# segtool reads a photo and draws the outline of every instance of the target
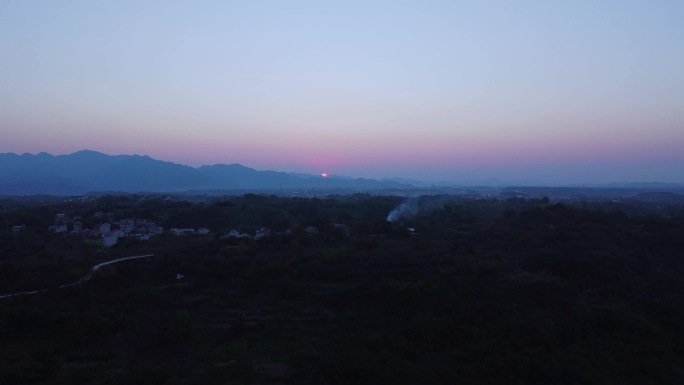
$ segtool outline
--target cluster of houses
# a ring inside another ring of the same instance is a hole
[[[344,235],[349,236],[350,234],[350,229],[349,225],[345,224],[337,223],[330,223],[329,227],[324,228],[327,234],[327,228],[334,229],[335,229],[342,232]],[[314,226],[309,226],[305,228],[304,227],[304,232],[314,235],[320,233],[320,229]]]
[[[91,238],[99,238],[104,247],[110,247],[118,243],[118,239],[126,237],[147,240],[156,235],[164,233],[164,229],[151,220],[136,218],[130,218],[115,220],[113,213],[96,212],[94,216],[99,225],[89,228],[84,227],[81,216],[69,217],[64,214],[57,214],[54,219],[53,224],[48,227],[48,231],[57,234],[76,234]],[[272,231],[269,227],[264,226],[257,230],[254,234],[244,233],[234,229],[222,235],[219,239],[226,240],[232,238],[248,238],[257,240],[271,235]],[[206,235],[210,233],[209,229],[201,227],[197,229],[191,228],[172,228],[168,231],[176,236],[193,235]],[[341,231],[349,237],[349,226],[345,224],[331,223],[326,229],[333,228]],[[322,232],[316,226],[305,227],[304,232],[314,235]],[[16,234],[24,230],[24,225],[12,226],[12,232]]]
[[[164,229],[156,225],[156,223],[143,219],[122,219],[117,222],[118,229],[112,229],[112,225],[109,223],[104,223],[99,226],[99,231],[101,235],[103,246],[108,247],[115,245],[119,238],[126,237],[136,238],[142,240],[148,240],[153,236],[164,233]]]
[[[64,214],[57,214],[52,225],[48,227],[48,231],[56,234],[67,233],[80,235],[93,238],[100,238],[103,246],[110,247],[116,244],[119,238],[126,237],[131,237],[146,240],[155,235],[163,233],[164,229],[153,222],[146,219],[129,219],[113,220],[113,214],[105,214],[101,212],[94,213],[94,217],[100,220],[109,220],[109,222],[103,222],[93,228],[84,228],[80,217],[77,216],[72,218],[68,217]]]
[[[232,238],[251,238],[257,240],[271,235],[271,228],[264,226],[255,232],[255,234],[253,235],[246,233],[242,233],[237,230],[232,230],[226,233],[219,238],[222,240],[226,240]],[[349,236],[350,232],[350,228],[347,224],[331,223],[329,227],[327,227],[325,231],[327,232],[327,228],[332,228],[336,229],[344,234],[344,235]],[[322,232],[318,227],[314,226],[309,226],[303,229],[305,233],[312,235],[316,235]],[[284,233],[288,234],[292,232],[291,228],[290,230],[289,230]]]
[[[232,238],[245,238],[260,239],[271,235],[271,229],[265,226],[255,232],[255,236],[247,233],[242,233],[235,229],[231,230],[219,238],[222,240],[226,240]]]
[[[204,235],[209,234],[210,230],[206,228],[199,228],[196,230],[192,228],[172,228],[171,227],[170,232],[175,235],[193,235],[195,234],[200,235]]]

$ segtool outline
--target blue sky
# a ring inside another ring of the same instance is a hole
[[[241,163],[255,168],[374,177],[402,176],[420,179],[458,181],[498,178],[506,182],[544,184],[652,181],[684,182],[684,2],[678,1],[230,1],[4,1],[0,3],[0,152],[33,152],[68,153],[86,148],[111,153],[137,153],[186,164]]]

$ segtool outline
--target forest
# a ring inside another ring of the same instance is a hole
[[[684,380],[684,206],[621,202],[554,201],[549,199],[472,199],[451,195],[404,197],[363,194],[333,195],[323,198],[297,198],[249,194],[219,197],[179,197],[156,195],[108,195],[83,199],[41,197],[0,199],[0,294],[48,289],[41,293],[0,298],[0,384],[618,384],[681,384]],[[79,219],[85,227],[95,227],[103,221],[100,212],[111,220],[142,217],[163,227],[165,232],[145,240],[126,237],[107,249],[96,239],[73,233],[55,234],[48,230],[58,215]],[[117,258],[144,254],[155,256],[108,265],[96,271],[88,282],[59,289],[87,274],[93,265]],[[210,233],[179,236],[166,231],[175,227],[208,228]],[[231,230],[250,235],[265,227],[271,231],[263,238],[226,236]]]

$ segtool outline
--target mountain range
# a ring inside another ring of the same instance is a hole
[[[175,163],[157,160],[145,155],[109,155],[94,151],[84,150],[72,154],[54,156],[44,152],[37,154],[22,154],[6,153],[0,154],[0,195],[33,195],[37,194],[62,195],[79,195],[91,192],[176,192],[193,191],[258,190],[305,189],[347,189],[364,190],[406,188],[411,185],[391,180],[380,180],[331,176],[327,178],[316,175],[270,171],[260,171],[237,164],[220,164],[203,166],[196,168]]]

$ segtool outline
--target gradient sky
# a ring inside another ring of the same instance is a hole
[[[86,148],[112,154],[147,154],[155,158],[191,165],[238,163],[254,168],[380,178],[393,176],[460,182],[496,178],[508,183],[554,184],[647,181],[684,182],[684,0],[454,1],[257,1],[99,1],[1,0],[0,5],[0,152],[66,154]]]

